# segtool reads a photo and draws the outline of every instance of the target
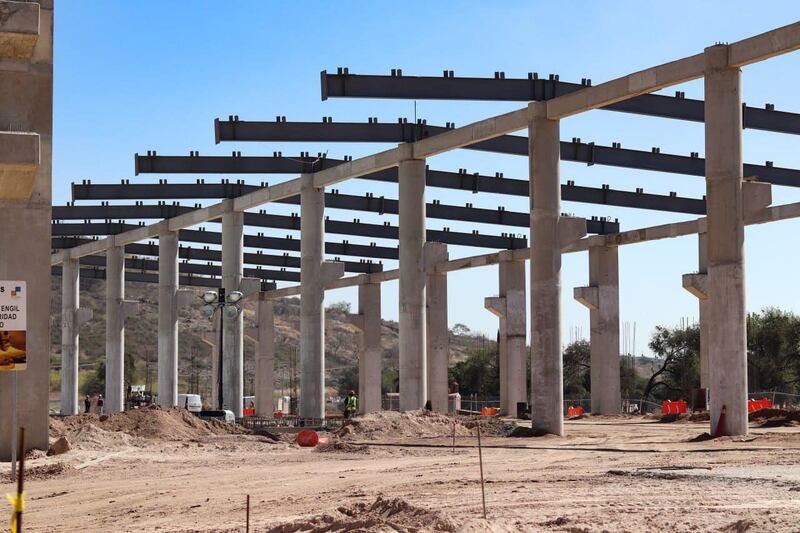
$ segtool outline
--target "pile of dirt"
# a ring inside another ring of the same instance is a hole
[[[781,427],[793,427],[800,426],[800,412],[796,411],[766,410],[761,411],[777,411],[782,414],[767,417],[761,421],[760,427],[766,428]],[[756,418],[756,420],[761,420],[763,419]]]
[[[352,444],[338,440],[332,440],[332,441],[318,445],[314,450],[315,452],[326,453],[337,453],[360,454],[369,454],[369,448],[364,445],[360,445]]]
[[[25,467],[25,481],[36,480],[45,480],[55,478],[72,472],[75,469],[67,463],[58,462],[56,463],[48,464],[32,467]],[[2,481],[8,482],[12,481],[11,479],[10,472],[2,474]]]
[[[406,438],[433,438],[452,437],[454,430],[456,437],[477,436],[477,425],[481,424],[481,433],[487,436],[503,434],[506,424],[499,419],[480,417],[455,417],[424,410],[402,412],[390,411],[377,412],[347,420],[341,428],[334,433],[338,437],[347,440],[376,440]]]
[[[507,437],[514,438],[519,438],[540,437],[548,435],[544,430],[538,429],[533,428],[529,426],[516,426],[511,432],[507,434]]]
[[[455,532],[459,525],[443,513],[429,510],[415,506],[400,498],[388,499],[379,496],[373,504],[359,503],[345,507],[340,507],[334,514],[323,514],[267,528],[267,533],[331,533],[355,531],[385,531],[410,533],[420,531]]]
[[[211,435],[246,434],[250,431],[235,424],[229,424],[215,420],[205,421],[183,409],[175,408],[167,409],[154,405],[146,408],[105,415],[87,414],[51,419],[51,437],[67,436],[73,442],[83,441],[88,443],[94,439],[103,439],[110,436],[103,433],[120,433],[136,438],[170,440],[188,440]]]

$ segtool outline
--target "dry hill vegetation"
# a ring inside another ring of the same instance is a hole
[[[140,311],[126,320],[126,380],[128,384],[145,384],[148,390],[156,388],[157,334],[158,311],[156,285],[130,282],[126,284],[126,298],[140,301]],[[213,323],[200,314],[202,289],[197,289],[198,303],[181,310],[179,330],[180,342],[180,391],[198,392],[206,398],[210,393],[211,347],[203,341],[203,334],[212,335]],[[81,306],[91,308],[95,318],[81,328],[80,345],[81,393],[102,392],[97,374],[102,375],[105,346],[105,281],[85,278],[81,282]],[[357,384],[357,332],[346,320],[347,313],[352,312],[348,303],[338,302],[326,308],[326,367],[328,371],[328,386],[337,390]],[[275,302],[276,340],[276,386],[288,392],[297,373],[299,341],[299,298],[288,298]],[[53,390],[59,389],[61,318],[61,277],[53,277],[51,307],[51,381]],[[384,358],[384,391],[395,390],[398,362],[398,322],[384,320],[382,334]],[[451,332],[451,365],[461,361],[474,346],[491,341],[461,325],[456,325]],[[253,394],[254,343],[245,339],[245,395]],[[245,327],[255,326],[255,303],[246,301],[244,308]]]

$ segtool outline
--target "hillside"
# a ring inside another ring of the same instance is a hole
[[[126,284],[126,298],[140,301],[140,311],[126,320],[126,381],[130,384],[144,384],[149,389],[156,389],[157,343],[157,289],[155,285],[130,282]],[[197,289],[198,304],[181,309],[179,331],[179,357],[180,391],[197,391],[207,398],[210,392],[211,348],[201,338],[213,329],[211,321],[200,314],[202,290]],[[357,378],[357,332],[346,320],[346,314],[350,312],[349,303],[332,303],[326,310],[326,355],[327,385],[336,389],[348,386]],[[80,347],[81,391],[85,389],[102,360],[105,348],[105,280],[81,279],[81,306],[91,308],[95,318],[81,328]],[[276,386],[287,394],[297,375],[299,340],[299,298],[288,298],[275,301],[276,345]],[[53,277],[51,283],[52,292],[51,307],[51,390],[59,389],[61,302],[61,277]],[[384,320],[382,333],[384,364],[384,390],[393,389],[396,380],[398,364],[398,322]],[[451,332],[450,365],[463,360],[469,350],[491,341],[461,325],[456,325]],[[253,394],[254,343],[245,339],[245,395]],[[245,327],[255,326],[255,302],[244,302]]]

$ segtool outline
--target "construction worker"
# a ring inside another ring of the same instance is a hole
[[[349,418],[353,416],[357,413],[358,407],[358,399],[354,390],[348,390],[348,395],[345,401],[345,405],[344,414],[345,418]]]

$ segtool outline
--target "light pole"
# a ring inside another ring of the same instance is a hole
[[[235,319],[241,312],[241,307],[238,303],[243,299],[243,294],[239,291],[232,291],[226,295],[225,288],[220,288],[217,292],[209,290],[204,293],[201,298],[205,304],[201,309],[201,313],[208,318],[212,318],[217,310],[220,310],[218,350],[218,374],[217,378],[218,396],[218,409],[223,410],[223,322],[226,317],[229,320]]]

